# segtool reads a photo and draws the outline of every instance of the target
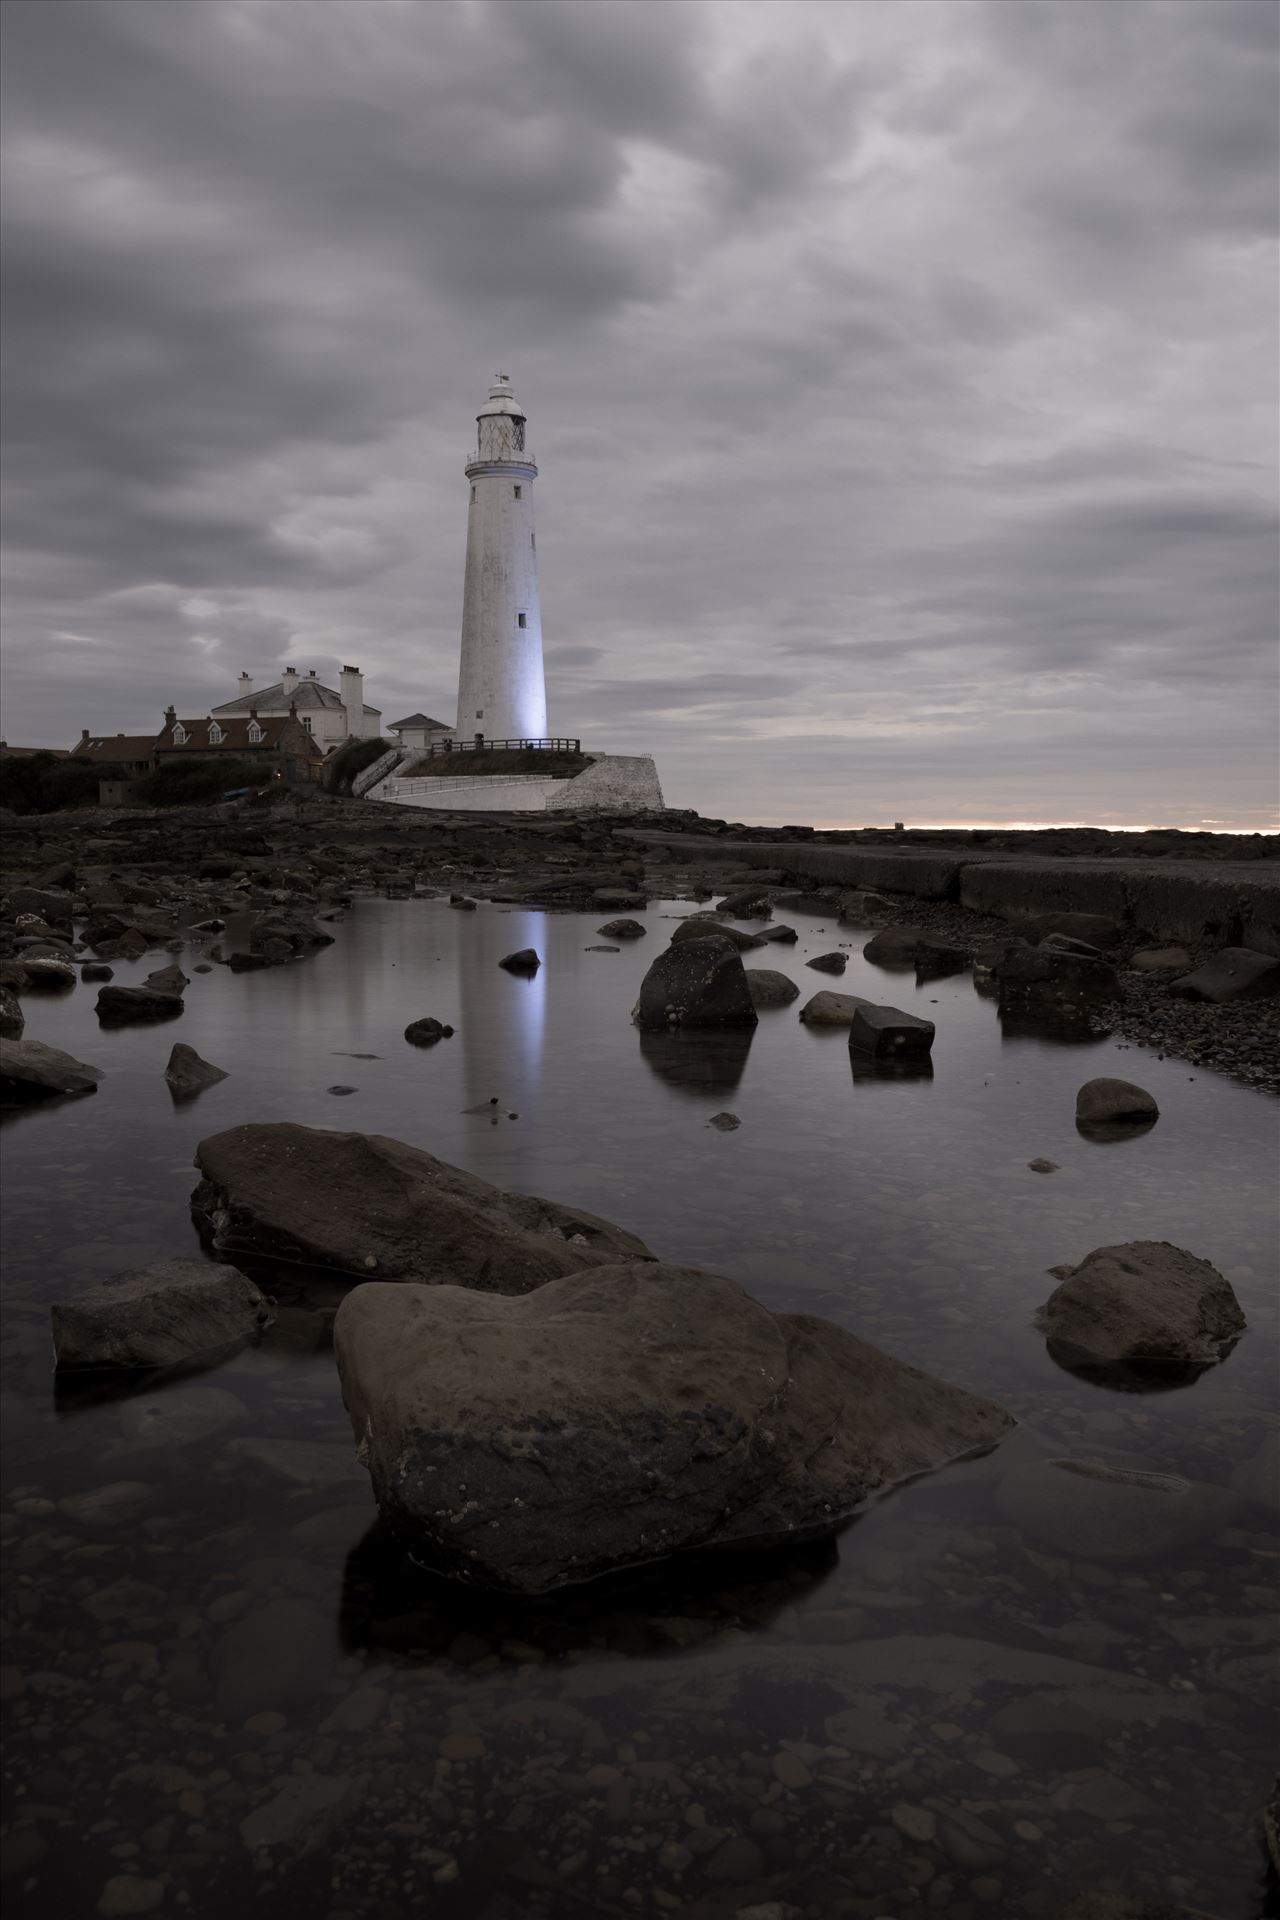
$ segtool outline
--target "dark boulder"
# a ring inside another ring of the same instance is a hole
[[[8,912],[15,919],[22,915],[31,915],[52,927],[70,928],[75,910],[75,898],[70,892],[55,889],[20,886],[13,889],[8,896]]]
[[[622,918],[613,920],[598,928],[596,932],[608,939],[633,939],[645,936],[647,929],[643,924],[633,919]]]
[[[775,926],[762,927],[755,937],[758,944],[796,944],[798,937],[797,929],[789,925],[782,924]]]
[[[675,1026],[714,1028],[755,1025],[757,1020],[741,958],[735,947],[718,932],[709,932],[703,936],[676,942],[654,959],[642,983],[634,1018],[640,1027],[655,1030]]]
[[[797,1315],[774,1315],[729,1279],[692,1269],[628,1262],[558,1278],[521,1300],[486,1298],[462,1288],[360,1286],[344,1299],[335,1322],[335,1349],[346,1407],[383,1516],[419,1564],[458,1580],[529,1595],[686,1550],[790,1544],[829,1534],[870,1498],[916,1475],[997,1443],[1014,1423],[1001,1408],[892,1359],[832,1323]]]
[[[100,988],[95,1008],[100,1022],[105,1025],[118,1025],[167,1019],[183,1013],[184,1003],[180,994],[159,991],[146,987],[126,988],[112,985]]]
[[[404,1038],[411,1044],[422,1047],[433,1045],[442,1038],[451,1037],[454,1031],[451,1025],[442,1023],[433,1017],[427,1016],[410,1023],[404,1030]]]
[[[499,961],[498,966],[511,973],[526,975],[535,974],[539,969],[542,962],[534,949],[525,949],[511,953]]]
[[[673,944],[700,939],[710,934],[715,934],[727,941],[738,951],[753,950],[761,945],[760,938],[734,927],[728,926],[709,916],[689,916],[678,924],[673,931],[671,938]]]
[[[768,919],[772,910],[763,890],[757,887],[745,889],[729,894],[718,903],[717,911],[734,918],[754,919]]]
[[[0,1037],[15,1039],[20,1038],[25,1027],[25,1017],[16,994],[7,986],[0,986]]]
[[[61,1050],[37,1041],[18,1038],[0,1038],[0,1104],[15,1105],[62,1095],[93,1093],[103,1076],[102,1071],[79,1061]]]
[[[244,1125],[202,1140],[195,1157],[202,1179],[192,1198],[193,1211],[211,1226],[215,1249],[340,1271],[356,1278],[461,1286],[496,1293],[526,1292],[551,1278],[605,1262],[651,1256],[638,1238],[589,1213],[533,1197],[507,1193],[410,1145],[381,1135],[331,1131],[283,1123]]]
[[[181,995],[190,981],[177,964],[172,964],[147,975],[144,984],[146,988],[163,993]]]
[[[858,1009],[874,1004],[860,997],[823,990],[811,996],[799,1013],[799,1019],[807,1025],[818,1027],[850,1027]]]
[[[240,1343],[268,1327],[276,1318],[273,1304],[250,1279],[234,1267],[173,1258],[119,1277],[51,1309],[55,1361],[59,1368],[153,1368],[169,1366]]]
[[[227,1072],[206,1061],[191,1047],[183,1043],[176,1043],[173,1047],[163,1075],[175,1098],[190,1098],[209,1087],[227,1078]]]
[[[91,961],[81,965],[81,980],[87,982],[106,982],[114,979],[114,971],[110,965],[100,961]]]
[[[1099,1004],[1115,1001],[1122,996],[1115,970],[1105,961],[1090,959],[1040,946],[1035,948],[1016,946],[991,970],[1003,996],[1063,1002]]]
[[[863,948],[863,957],[876,964],[888,967],[921,967],[930,969],[935,977],[963,970],[969,963],[968,952],[920,929],[893,925],[878,932]]]
[[[745,975],[753,1007],[758,1010],[790,1004],[799,994],[799,987],[787,976],[771,969],[747,968]]]
[[[935,1035],[935,1023],[895,1008],[862,1002],[855,1010],[850,1028],[849,1048],[881,1060],[920,1060],[930,1054]]]
[[[846,969],[848,957],[843,951],[832,951],[809,960],[804,964],[815,970],[834,975],[842,975]]]
[[[1117,1123],[1149,1124],[1159,1117],[1158,1103],[1150,1093],[1134,1084],[1120,1079],[1100,1077],[1086,1082],[1079,1088],[1076,1098],[1076,1122],[1082,1128],[1105,1126]]]
[[[1174,981],[1168,990],[1175,996],[1186,999],[1220,1003],[1243,999],[1270,997],[1280,993],[1280,959],[1247,948],[1226,948],[1215,954],[1198,969]]]
[[[1040,941],[1051,935],[1060,935],[1083,942],[1101,951],[1111,950],[1123,940],[1125,931],[1121,922],[1112,916],[1081,911],[1062,911],[1018,920],[1018,924],[1035,940]]]
[[[1141,1241],[1096,1248],[1078,1266],[1053,1269],[1061,1283],[1040,1309],[1039,1321],[1051,1352],[1068,1366],[1173,1368],[1199,1370],[1222,1358],[1245,1328],[1245,1317],[1229,1281],[1210,1263],[1168,1242]]]

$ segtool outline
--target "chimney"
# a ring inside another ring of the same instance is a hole
[[[347,736],[351,740],[365,738],[364,713],[363,677],[359,669],[345,664],[340,671],[340,692],[345,712]]]
[[[282,671],[282,693],[286,701],[292,701],[297,689],[298,677],[295,669],[291,666],[287,666]]]
[[[177,717],[175,707],[171,704],[166,708],[164,717],[166,726],[171,728],[176,722]]]
[[[238,697],[245,697],[251,695],[253,691],[252,679],[247,672],[242,671],[239,676],[238,689]]]
[[[82,734],[73,751],[74,754],[81,751],[89,744],[90,736],[88,729],[82,729]]]

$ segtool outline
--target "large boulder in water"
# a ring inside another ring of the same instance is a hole
[[[195,1049],[182,1043],[175,1043],[163,1075],[175,1099],[183,1100],[192,1098],[200,1092],[228,1077],[228,1073],[202,1058]]]
[[[715,931],[675,943],[655,958],[643,980],[634,1016],[639,1027],[658,1030],[674,1026],[713,1028],[756,1025],[757,1019],[741,958],[733,944]]]
[[[1039,1320],[1051,1352],[1066,1365],[1082,1370],[1132,1367],[1197,1371],[1221,1359],[1245,1328],[1245,1317],[1230,1283],[1212,1264],[1170,1243],[1141,1241],[1096,1248],[1078,1266],[1052,1269],[1061,1283],[1040,1309]]]
[[[1108,962],[1045,947],[1013,946],[992,969],[1003,998],[1079,1004],[1101,1004],[1117,1000],[1122,996],[1116,972]]]
[[[181,1014],[185,1008],[182,994],[143,986],[131,988],[111,985],[100,988],[96,1004],[96,1011],[100,1022],[105,1025],[119,1025],[168,1019]]]
[[[51,1308],[55,1363],[62,1368],[151,1368],[169,1366],[232,1346],[266,1329],[276,1318],[273,1305],[248,1277],[233,1267],[172,1258],[120,1277]]]
[[[16,1039],[21,1038],[25,1024],[25,1017],[19,1001],[15,993],[7,985],[0,985],[0,1037]]]
[[[496,1293],[525,1293],[559,1276],[607,1262],[652,1258],[643,1241],[593,1214],[534,1197],[507,1193],[406,1143],[384,1136],[279,1123],[242,1125],[212,1136],[198,1146],[195,1163],[203,1177],[192,1198],[193,1211],[210,1223],[216,1250],[336,1270],[364,1279],[456,1285]]]
[[[678,924],[671,935],[672,945],[716,935],[740,951],[753,950],[762,944],[760,939],[735,927],[726,925],[712,916],[692,915]]]
[[[752,1003],[757,1010],[776,1007],[788,1004],[798,997],[800,989],[789,977],[775,970],[759,968],[747,968],[745,974]]]
[[[0,1042],[0,1104],[11,1105],[63,1095],[93,1093],[103,1076],[102,1070],[81,1062],[62,1050],[34,1040],[3,1038]]]
[[[1014,1423],[1003,1409],[894,1360],[833,1324],[806,1316],[773,1314],[729,1279],[692,1269],[632,1262],[601,1267],[552,1281],[525,1299],[499,1299],[459,1288],[360,1286],[344,1299],[335,1321],[335,1349],[346,1406],[383,1515],[419,1563],[452,1577],[520,1593],[538,1593],[685,1550],[709,1547],[753,1547],[828,1534],[870,1497],[909,1477],[995,1444]]]

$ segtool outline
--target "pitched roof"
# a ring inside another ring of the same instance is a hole
[[[291,692],[287,693],[282,681],[248,694],[239,696],[212,709],[213,716],[247,714],[254,708],[261,714],[273,706],[286,709],[291,701],[300,710],[307,708],[325,708],[331,710],[342,710],[344,706],[341,694],[308,675],[298,679]],[[380,716],[380,710],[365,706],[364,713]]]
[[[55,748],[11,746],[4,741],[0,741],[0,758],[26,758],[46,754],[54,758],[68,757],[68,750]]]
[[[394,731],[410,728],[421,728],[430,731],[453,731],[452,727],[419,712],[389,724],[389,730]]]
[[[169,721],[154,742],[156,749],[168,752],[248,752],[277,750],[291,716],[258,716],[256,724],[261,730],[261,739],[256,741],[249,739],[250,718],[219,718],[215,716]],[[314,739],[299,728],[296,743],[303,752],[319,756],[320,750]],[[222,731],[222,740],[210,743],[209,732],[215,718]],[[180,724],[189,737],[179,744],[173,739],[174,727]]]
[[[139,736],[120,734],[91,737],[76,744],[69,752],[76,758],[100,761],[106,763],[118,761],[149,759],[155,744],[155,733]]]

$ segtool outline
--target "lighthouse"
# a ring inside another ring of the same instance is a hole
[[[456,736],[464,742],[482,734],[486,740],[542,740],[547,732],[545,688],[532,488],[538,471],[526,443],[526,416],[514,397],[508,375],[500,372],[477,416],[477,447],[466,463],[469,505]]]

